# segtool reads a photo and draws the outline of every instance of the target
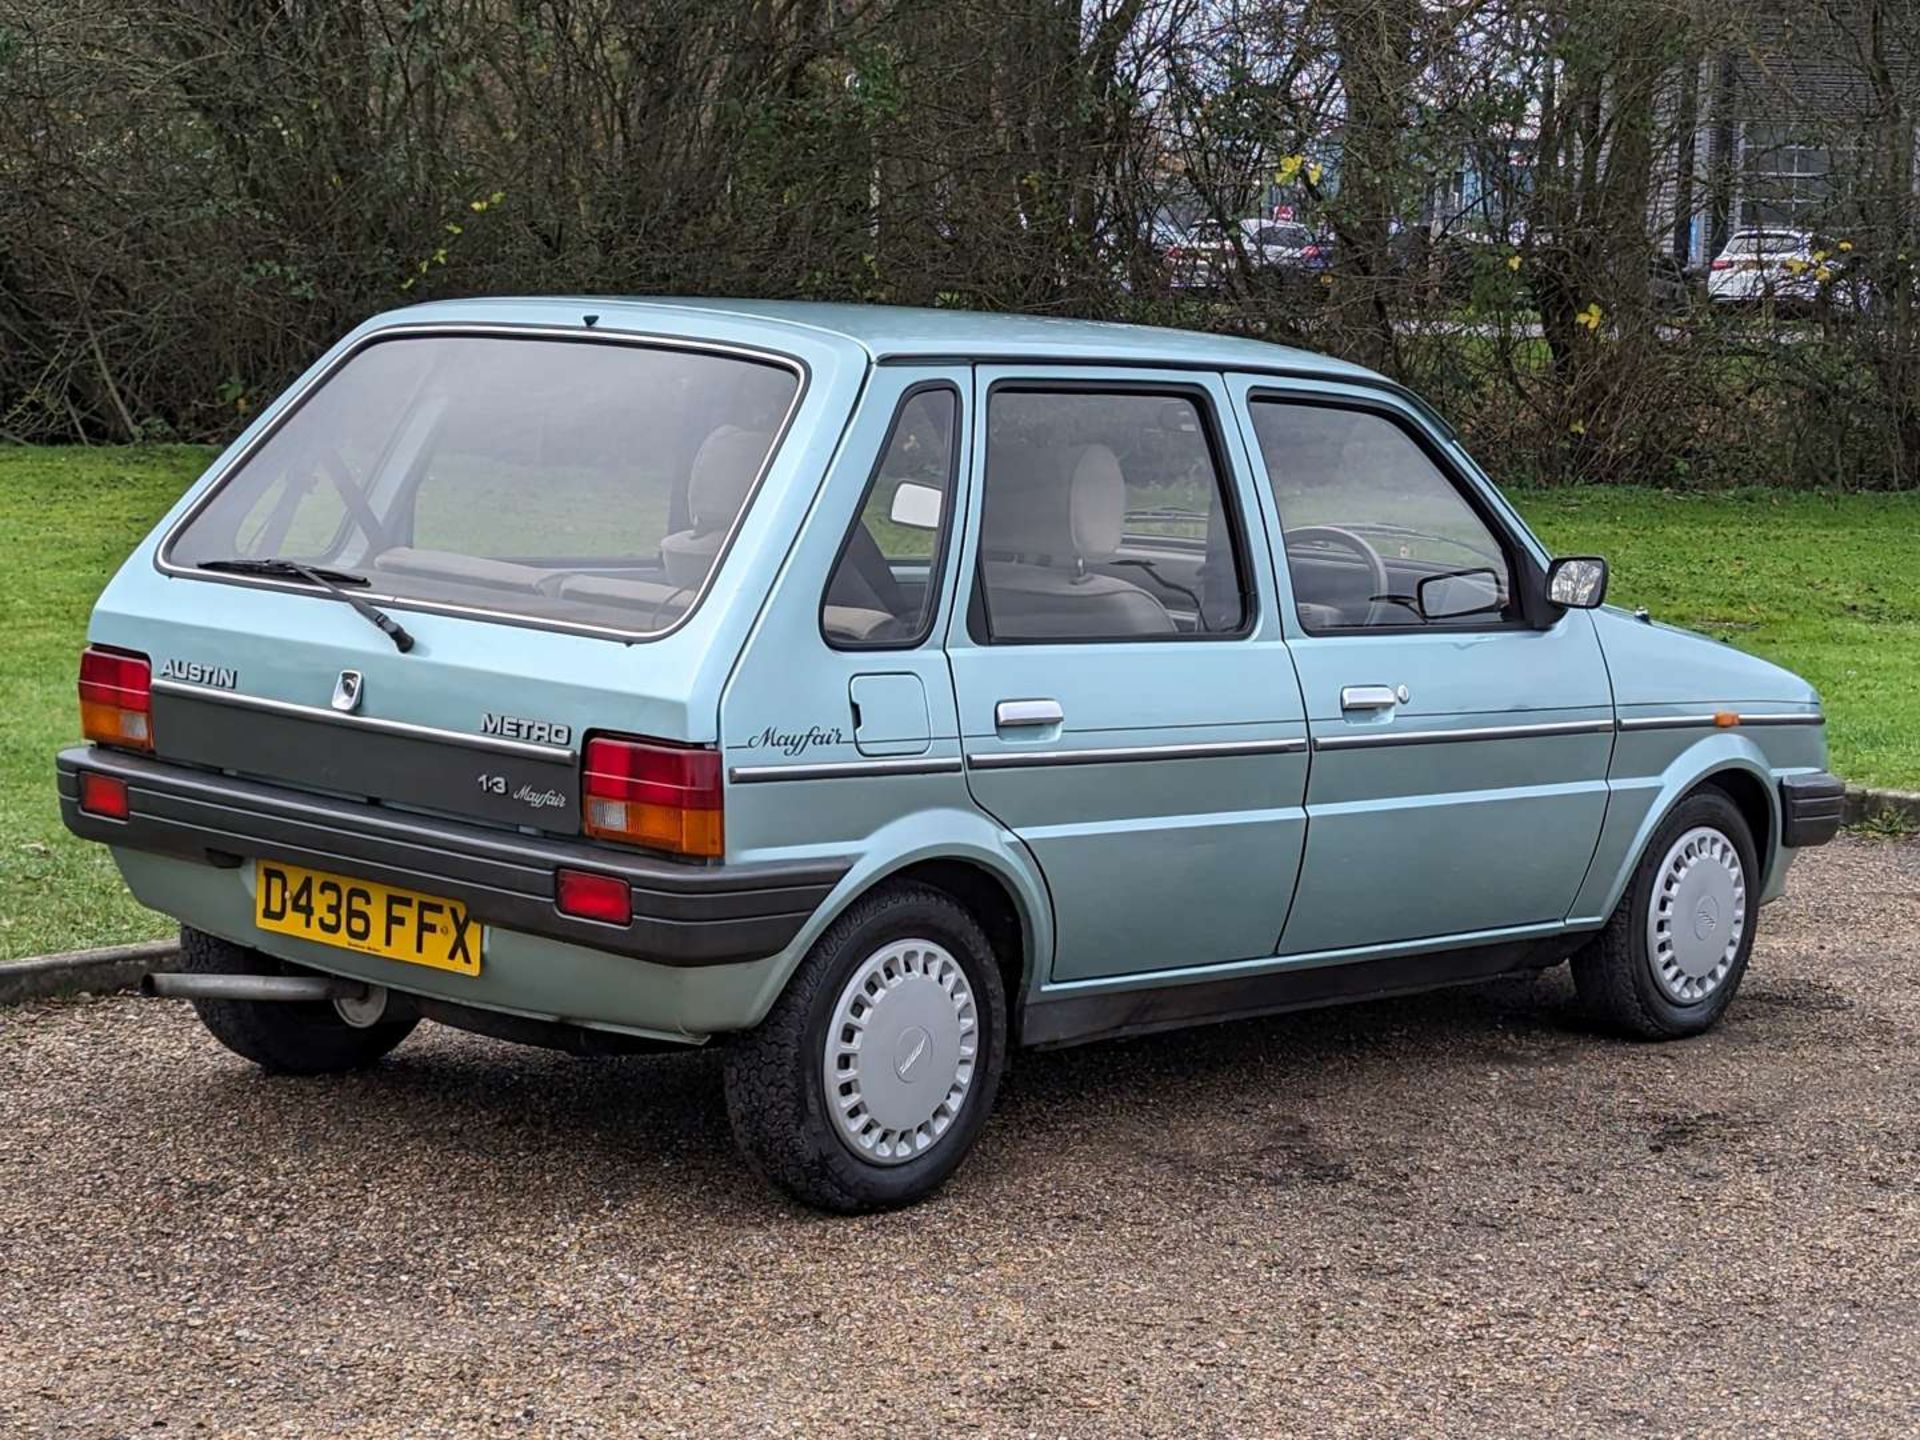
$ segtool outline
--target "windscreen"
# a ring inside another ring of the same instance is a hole
[[[798,375],[782,365],[715,353],[631,344],[485,336],[414,336],[379,341],[351,357],[233,472],[173,539],[165,557],[171,566],[234,569],[232,562],[291,560],[323,571],[364,594],[635,633],[665,630],[695,604],[770,456],[797,394]]]
[[[1801,248],[1805,242],[1805,237],[1794,233],[1784,232],[1748,232],[1732,236],[1726,248],[1727,253],[1772,255],[1790,253]]]

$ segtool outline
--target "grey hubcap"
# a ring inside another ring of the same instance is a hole
[[[1713,994],[1723,984],[1738,954],[1745,927],[1746,879],[1738,852],[1729,838],[1712,827],[1697,827],[1679,836],[1660,864],[1646,925],[1646,941],[1656,983],[1669,1000],[1686,1005],[1696,1004]]]
[[[823,1067],[826,1099],[836,1134],[859,1158],[881,1165],[901,1164],[928,1152],[950,1128],[967,1100],[979,1051],[977,1005],[964,971],[948,950],[929,940],[909,939],[891,943],[865,960],[840,993],[828,1030]]]

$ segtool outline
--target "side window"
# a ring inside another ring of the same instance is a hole
[[[1189,394],[1001,389],[989,401],[980,547],[981,618],[989,641],[1063,641],[1195,638],[1243,633],[1249,616],[1248,590],[1234,523],[1202,409]]]
[[[909,392],[900,402],[886,443],[859,512],[843,543],[823,599],[821,633],[836,648],[910,648],[925,640],[939,591],[940,562],[957,462],[958,394],[951,386],[941,385]]]
[[[1500,540],[1451,480],[1402,427],[1376,411],[1255,399],[1251,406],[1254,429],[1274,493],[1299,619],[1309,633],[1430,626],[1481,628],[1518,618],[1511,563]]]

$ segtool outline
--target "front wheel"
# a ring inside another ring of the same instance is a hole
[[[861,899],[820,937],[761,1026],[731,1042],[725,1056],[725,1097],[734,1134],[747,1158],[774,1184],[808,1205],[845,1214],[917,1202],[941,1186],[965,1158],[993,1106],[1006,1043],[1005,998],[991,947],[974,917],[951,897],[928,887],[901,883]]]
[[[1680,1038],[1702,1033],[1718,1021],[1736,993],[1745,972],[1754,939],[1761,877],[1751,830],[1739,810],[1723,792],[1708,787],[1685,798],[1655,832],[1618,907],[1605,928],[1571,959],[1575,986],[1588,1012],[1607,1027],[1644,1040]]]

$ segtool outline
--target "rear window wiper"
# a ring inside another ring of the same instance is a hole
[[[343,587],[351,585],[363,587],[370,583],[366,577],[353,572],[313,566],[282,558],[235,558],[202,561],[195,567],[209,572],[265,576],[299,580],[317,586],[349,606],[388,637],[400,652],[405,653],[414,648],[415,641],[407,630],[379,609]]]

